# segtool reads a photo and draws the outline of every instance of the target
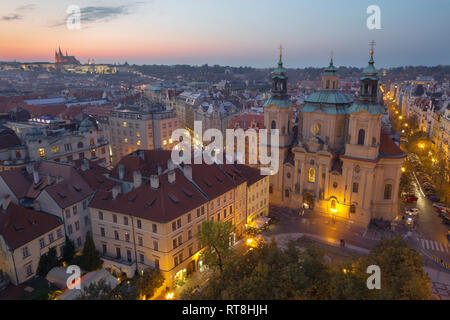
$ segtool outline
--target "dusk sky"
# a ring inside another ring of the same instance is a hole
[[[284,47],[284,62],[287,67],[325,66],[332,50],[336,66],[362,66],[366,64],[369,57],[369,41],[376,40],[375,57],[377,67],[450,64],[449,20],[450,0],[425,1],[421,0],[339,0],[277,0],[208,0],[90,1],[74,0],[6,1],[0,2],[0,61],[54,61],[54,50],[59,46],[84,63],[91,57],[98,63],[124,62],[142,64],[215,64],[237,66],[270,67],[276,65],[279,45]],[[81,30],[69,30],[66,25],[66,10],[68,6],[77,4],[82,10]],[[366,26],[366,8],[374,3],[381,8],[381,30],[369,30]]]

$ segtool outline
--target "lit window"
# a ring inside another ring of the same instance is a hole
[[[59,151],[59,147],[57,146],[52,147],[52,151],[51,149],[52,153],[58,153]]]
[[[170,145],[173,141],[170,137],[169,142]]]
[[[128,141],[128,139],[126,138],[124,138],[124,142],[127,143]]]
[[[41,157],[45,157],[45,152],[44,148],[39,148],[38,151],[39,156]]]
[[[141,140],[138,140],[137,143],[138,146],[142,145],[141,144]]]
[[[137,131],[136,136],[139,137],[141,136],[139,131],[138,133]]]
[[[127,122],[123,122],[122,125],[123,127],[127,127]]]
[[[167,145],[167,140],[163,140],[163,145]]]
[[[315,169],[311,167],[308,172],[308,181],[312,183],[316,182],[315,181]]]

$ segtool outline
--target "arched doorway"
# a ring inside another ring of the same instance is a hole
[[[314,207],[314,194],[310,192],[304,192],[303,195],[303,207],[309,209],[313,209]]]

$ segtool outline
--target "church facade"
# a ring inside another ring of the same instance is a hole
[[[331,59],[330,64],[322,73],[322,89],[308,96],[296,119],[293,119],[295,107],[287,93],[287,75],[280,56],[279,63],[272,76],[272,94],[264,106],[264,117],[265,127],[269,129],[278,129],[280,137],[279,144],[280,167],[278,173],[270,177],[270,203],[293,208],[311,208],[316,213],[333,217],[347,219],[355,223],[366,225],[375,218],[391,221],[397,216],[399,208],[399,187],[402,165],[406,155],[382,128],[381,118],[386,109],[379,103],[378,94],[379,78],[374,63],[372,50],[368,66],[364,69],[360,79],[360,90],[357,100],[339,90],[339,77]]]

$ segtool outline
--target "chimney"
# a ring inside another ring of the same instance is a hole
[[[151,188],[156,189],[160,188],[159,187],[159,176],[157,175],[151,175],[150,180],[151,184]]]
[[[28,163],[26,166],[26,171],[29,172],[27,173],[31,175],[32,174],[34,170],[33,165],[32,163]]]
[[[8,193],[8,195],[5,195],[3,199],[2,205],[2,209],[5,211],[6,211],[11,201],[11,197]]]
[[[170,159],[169,159],[167,164],[168,170],[169,171],[174,170],[175,168],[175,166],[172,160]]]
[[[48,173],[47,176],[47,184],[50,185],[53,183],[53,180],[50,173]]]
[[[121,190],[121,186],[119,185],[117,185],[112,188],[112,192],[113,200],[115,200],[118,196],[119,195]]]
[[[34,170],[36,171],[33,171],[33,180],[35,184],[38,184],[40,180],[39,178],[39,174],[38,171]]]
[[[33,209],[36,211],[41,211],[41,206],[39,201],[34,201],[33,205]]]
[[[176,179],[176,175],[174,170],[172,170],[168,172],[168,181],[170,184],[174,183]]]
[[[190,165],[185,164],[183,168],[183,172],[185,177],[189,180],[192,180],[192,166]]]
[[[83,159],[82,162],[82,163],[81,167],[82,171],[86,171],[86,170],[90,169],[90,165],[88,160],[87,159]]]
[[[125,171],[125,166],[123,164],[119,164],[118,169],[119,179],[122,180],[124,179]]]
[[[159,162],[157,164],[157,172],[159,176],[162,172],[162,168]]]
[[[133,180],[134,188],[137,188],[141,186],[142,184],[142,173],[141,175],[140,171],[134,171],[133,174]]]

